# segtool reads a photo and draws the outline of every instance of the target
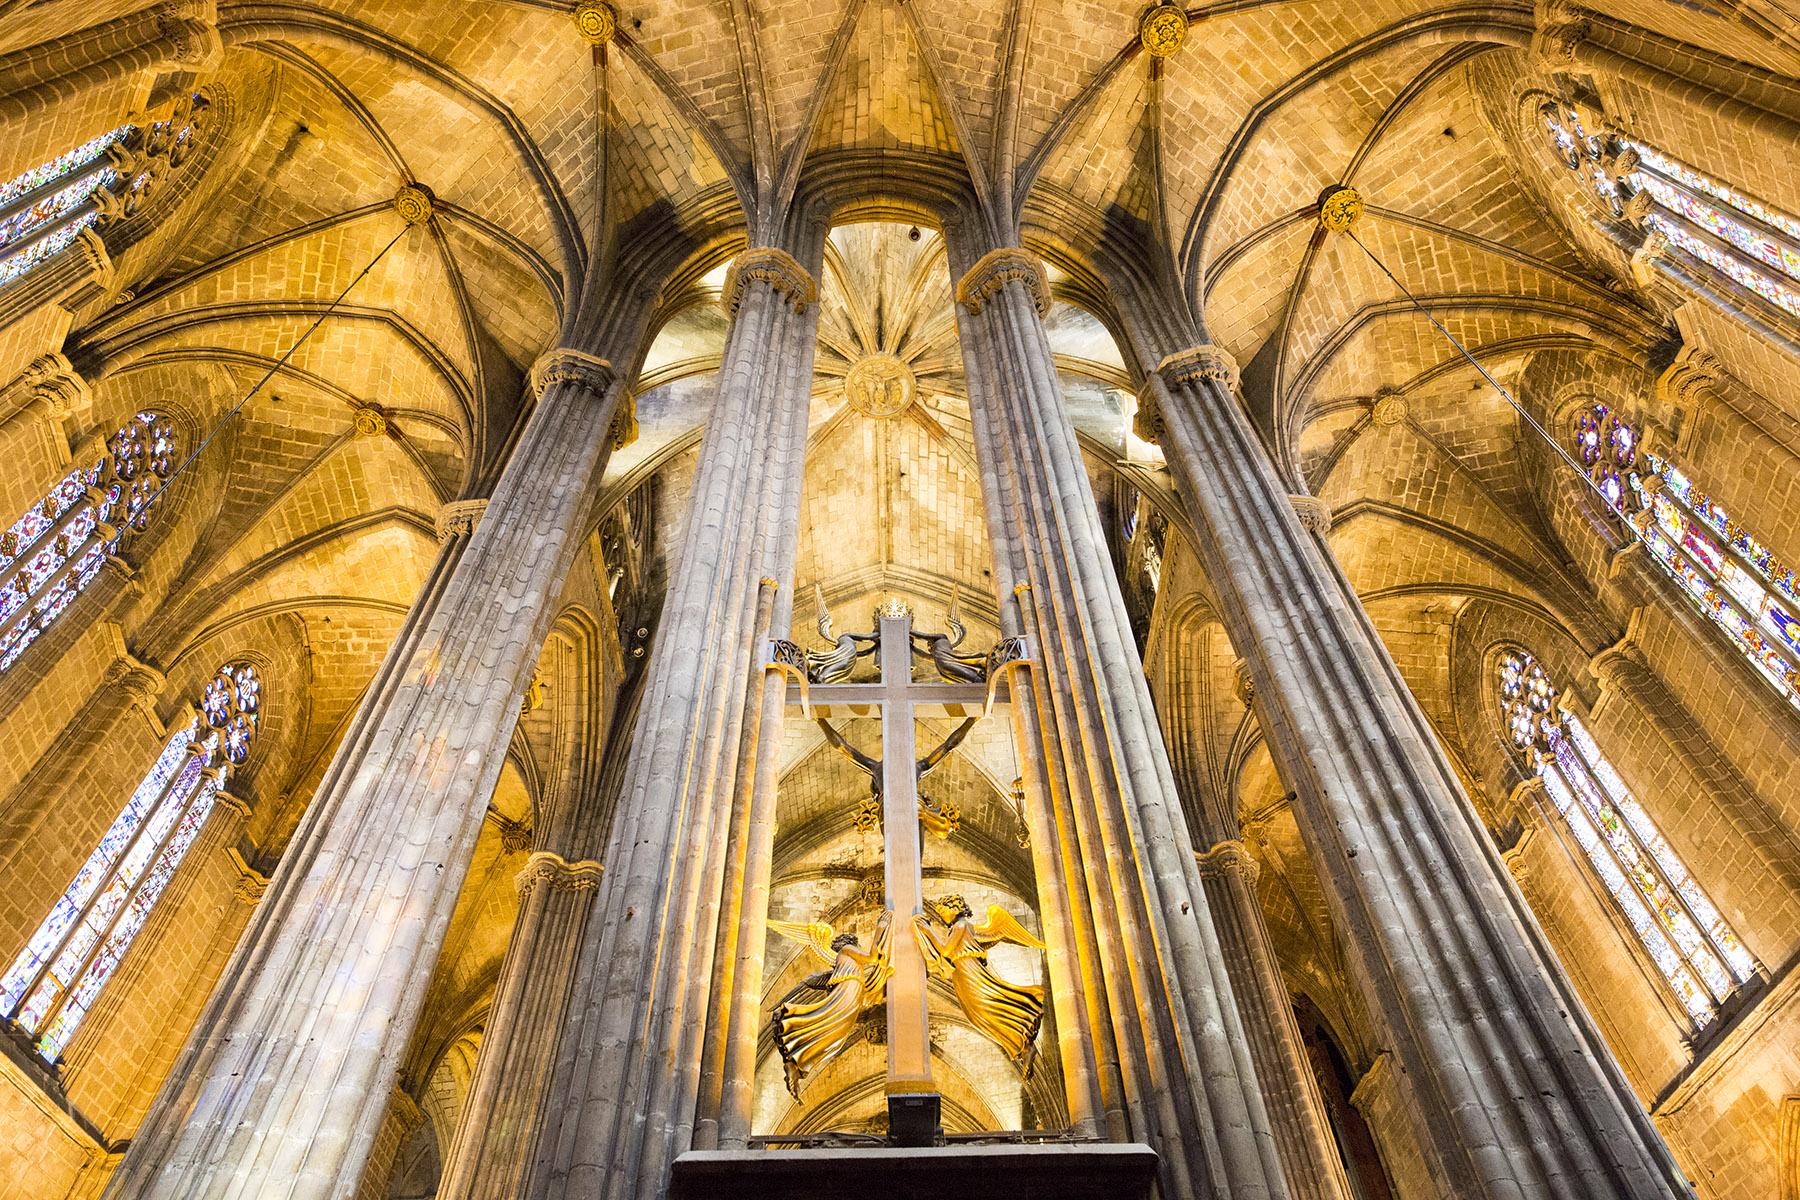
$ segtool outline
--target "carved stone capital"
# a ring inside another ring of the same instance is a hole
[[[220,787],[214,791],[214,803],[217,808],[231,812],[244,819],[248,819],[252,812],[252,808],[248,801]]]
[[[1515,880],[1523,886],[1529,877],[1529,867],[1525,860],[1525,853],[1536,835],[1537,827],[1534,823],[1525,827],[1517,841],[1501,853],[1502,859]],[[1520,793],[1534,783],[1540,793],[1545,789],[1541,777],[1534,777],[1515,790],[1514,795],[1519,800],[1527,800],[1529,793]],[[1523,808],[1518,811],[1529,812],[1529,808]]]
[[[973,314],[978,314],[983,304],[1010,282],[1022,282],[1031,292],[1034,305],[1040,317],[1048,314],[1051,306],[1050,288],[1046,269],[1036,256],[1022,249],[1003,247],[984,254],[957,285],[955,299]]]
[[[150,10],[163,38],[171,44],[170,62],[200,74],[216,70],[222,62],[225,50],[217,27],[216,0],[171,0]]]
[[[801,313],[818,299],[816,282],[800,263],[785,251],[772,247],[754,247],[743,252],[732,263],[725,278],[720,304],[728,314],[735,315],[741,303],[744,289],[753,281],[767,282],[777,294],[785,296],[793,305],[795,313]]]
[[[1232,663],[1233,677],[1233,693],[1248,710],[1253,706],[1255,692],[1254,683],[1246,660],[1239,658]]]
[[[121,627],[115,622],[109,621],[104,625],[111,641],[114,657],[102,671],[102,684],[127,697],[130,702],[148,709],[156,696],[160,694],[167,682],[164,674],[135,657],[126,646]]]
[[[455,537],[471,535],[489,503],[485,498],[448,502],[438,510],[435,522],[437,541],[442,545]]]
[[[1207,380],[1220,381],[1230,388],[1236,388],[1240,375],[1238,364],[1228,351],[1215,345],[1201,344],[1168,355],[1157,365],[1157,371],[1171,387]]]
[[[1670,365],[1658,378],[1656,386],[1659,397],[1674,404],[1696,409],[1703,405],[1707,396],[1717,391],[1726,381],[1728,373],[1723,363],[1702,347],[1690,344],[1684,346]]]
[[[1552,73],[1567,69],[1578,61],[1582,45],[1589,37],[1591,26],[1585,19],[1554,19],[1560,22],[1543,26],[1534,34],[1531,45],[1531,54],[1540,70]]]
[[[36,400],[42,403],[51,416],[57,418],[84,410],[92,403],[92,393],[87,382],[73,367],[69,360],[60,352],[51,352],[40,356],[27,366],[22,374]]]
[[[1330,532],[1332,521],[1332,514],[1329,504],[1320,498],[1312,496],[1294,494],[1289,496],[1289,500],[1302,527],[1322,537]]]
[[[532,366],[529,376],[529,384],[535,397],[540,398],[552,384],[569,383],[582,386],[597,397],[603,395],[613,382],[615,375],[613,367],[607,360],[569,348],[555,348],[540,356]]]
[[[603,871],[602,865],[589,859],[571,863],[550,851],[537,851],[532,854],[524,867],[515,878],[515,887],[522,897],[540,883],[554,890],[569,891],[583,891],[598,888]]]
[[[1201,876],[1208,878],[1222,878],[1234,874],[1240,876],[1248,884],[1253,886],[1260,875],[1260,865],[1243,841],[1227,840],[1218,843],[1205,852],[1196,852],[1196,858]]]

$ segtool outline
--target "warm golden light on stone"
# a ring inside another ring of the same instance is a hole
[[[1163,4],[1150,9],[1141,19],[1139,32],[1140,40],[1146,52],[1157,58],[1168,58],[1179,49],[1188,33],[1189,23],[1185,10],[1177,4]]]
[[[914,372],[904,361],[891,354],[881,353],[868,356],[853,364],[845,378],[845,389],[848,400],[857,411],[873,417],[886,418],[903,413],[916,398],[917,384]]]
[[[1364,213],[1364,200],[1359,192],[1349,187],[1335,185],[1325,191],[1320,203],[1319,220],[1320,226],[1331,232],[1345,232],[1352,228]]]
[[[583,40],[593,45],[601,45],[610,41],[616,32],[617,26],[616,16],[611,6],[598,0],[586,0],[575,9],[573,17],[579,33]]]
[[[415,182],[401,186],[393,201],[395,209],[409,225],[421,224],[431,219],[435,209],[435,198],[431,191],[423,185]]]

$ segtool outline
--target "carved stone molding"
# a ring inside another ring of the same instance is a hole
[[[27,366],[22,374],[36,400],[42,403],[52,419],[84,411],[92,403],[92,392],[87,382],[74,368],[68,359],[60,352],[51,352],[40,356]]]
[[[1209,878],[1221,878],[1234,874],[1241,876],[1247,884],[1254,885],[1260,875],[1260,865],[1243,841],[1227,840],[1218,843],[1205,852],[1196,852],[1196,858],[1201,876]]]
[[[1238,385],[1240,374],[1238,364],[1229,352],[1215,345],[1201,344],[1168,355],[1157,365],[1157,371],[1171,387],[1203,380],[1220,381],[1233,389]]]
[[[442,545],[455,537],[471,535],[489,503],[485,498],[448,502],[438,510],[435,522],[437,541]]]
[[[1322,537],[1330,532],[1332,521],[1331,509],[1325,501],[1317,497],[1304,495],[1291,494],[1289,500],[1302,527]]]
[[[226,855],[238,873],[238,879],[232,895],[237,902],[254,906],[266,893],[270,881],[268,877],[255,870],[235,847],[227,846]]]
[[[598,888],[603,871],[602,865],[589,859],[571,863],[550,851],[537,851],[532,854],[524,867],[515,878],[515,887],[522,897],[534,886],[541,882],[553,890],[568,891],[583,891]]]
[[[1247,709],[1252,708],[1255,694],[1254,683],[1246,660],[1240,658],[1234,660],[1232,667],[1233,671],[1233,693]]]
[[[171,44],[170,62],[197,73],[209,72],[217,69],[224,57],[224,47],[217,25],[216,0],[169,0],[150,11],[163,38]]]
[[[535,397],[540,398],[553,383],[573,383],[584,387],[596,396],[603,396],[614,380],[615,374],[611,362],[571,348],[555,348],[540,356],[532,366],[529,376],[529,384]]]
[[[800,313],[817,300],[817,285],[813,278],[797,260],[782,250],[772,247],[755,247],[745,251],[733,261],[727,273],[720,300],[721,306],[728,314],[735,315],[741,302],[744,288],[753,281],[767,282],[777,294],[785,296],[793,304],[795,313]]]
[[[1371,411],[1371,419],[1376,426],[1386,428],[1396,426],[1404,422],[1408,414],[1408,404],[1406,398],[1398,389],[1384,388],[1377,391]]]
[[[978,314],[988,298],[996,294],[1009,282],[1022,282],[1031,290],[1034,305],[1040,317],[1048,314],[1051,304],[1050,288],[1046,269],[1036,256],[1022,249],[1004,247],[987,253],[968,271],[956,287],[956,302],[965,306],[971,314]]]
[[[1659,397],[1675,404],[1697,410],[1704,405],[1706,397],[1715,392],[1725,383],[1728,373],[1723,363],[1702,347],[1690,344],[1683,347],[1669,367],[1659,376],[1656,386]]]
[[[1137,406],[1133,421],[1133,432],[1139,439],[1154,445],[1159,445],[1166,430],[1166,425],[1160,402],[1155,392],[1154,377],[1146,379],[1136,394]]]
[[[1500,853],[1509,872],[1522,887],[1527,883],[1531,870],[1523,857],[1537,834],[1538,825],[1528,823],[1515,843]],[[1542,792],[1544,787],[1541,777],[1535,777],[1515,789],[1514,796],[1523,799],[1521,793],[1535,782],[1538,791]]]
[[[1654,263],[1665,255],[1669,242],[1667,235],[1657,228],[1652,227],[1646,230],[1643,240],[1631,255],[1630,266],[1634,280],[1641,286],[1649,286],[1654,278]]]
[[[133,703],[148,709],[156,696],[160,694],[167,682],[164,674],[135,657],[126,646],[120,626],[115,622],[108,621],[105,626],[115,656],[102,671],[102,684],[124,695]]]

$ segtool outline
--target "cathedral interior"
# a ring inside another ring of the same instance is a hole
[[[1800,1199],[1800,518],[1800,8],[1791,0],[1362,0],[1132,0],[0,0],[0,914],[0,1197],[638,1198],[719,1195],[770,1163],[843,1181],[882,1155],[968,1152],[1010,1171],[1122,1171],[1106,1187],[1020,1194],[1325,1200]]]

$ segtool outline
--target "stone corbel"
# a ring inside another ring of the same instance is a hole
[[[1599,684],[1600,693],[1590,710],[1590,715],[1597,720],[1613,694],[1630,695],[1640,689],[1651,670],[1637,643],[1645,609],[1640,606],[1632,609],[1624,635],[1616,643],[1597,652],[1588,662],[1588,669]]]
[[[1233,675],[1233,693],[1246,709],[1252,709],[1255,693],[1255,686],[1246,660],[1240,658],[1234,660],[1232,665]]]
[[[551,889],[561,891],[582,891],[596,889],[599,885],[603,871],[602,865],[591,860],[583,860],[572,863],[551,851],[537,851],[532,854],[524,867],[515,877],[515,887],[522,898],[540,882]]]
[[[459,536],[466,537],[471,535],[489,503],[485,498],[450,502],[442,506],[436,515],[435,527],[438,543],[442,545]]]
[[[170,45],[169,62],[194,73],[205,73],[217,70],[223,59],[224,47],[218,27],[216,0],[169,0],[150,11],[162,36]]]
[[[1171,388],[1207,380],[1220,382],[1235,391],[1240,379],[1239,367],[1232,355],[1221,347],[1209,344],[1200,344],[1168,355],[1157,366],[1157,371]]]
[[[1290,494],[1288,498],[1302,527],[1322,537],[1330,532],[1332,521],[1331,509],[1327,502],[1320,498],[1308,495]]]
[[[818,300],[817,283],[800,263],[786,252],[773,247],[755,247],[745,251],[733,260],[725,278],[720,304],[727,314],[735,316],[741,302],[744,289],[753,281],[767,282],[777,294],[785,296],[793,305],[796,315]]]
[[[1147,377],[1136,393],[1136,410],[1133,420],[1133,434],[1141,440],[1153,445],[1160,445],[1166,430],[1166,426],[1160,402],[1155,389],[1155,377]]]
[[[1023,249],[1004,247],[984,254],[957,285],[955,298],[957,303],[964,305],[972,315],[979,313],[983,304],[1010,282],[1022,282],[1031,293],[1034,305],[1040,317],[1048,315],[1052,303],[1047,271],[1037,256]]]
[[[606,360],[571,348],[555,348],[541,355],[533,365],[528,376],[529,384],[534,397],[540,399],[553,383],[572,383],[583,387],[598,397],[603,396],[612,383],[615,375],[612,365]]]
[[[1667,236],[1659,228],[1647,228],[1641,242],[1630,258],[1630,266],[1633,278],[1640,287],[1650,287],[1656,278],[1654,263],[1665,256],[1669,243]]]
[[[117,622],[105,621],[102,626],[105,636],[111,644],[113,658],[103,670],[102,681],[104,686],[126,696],[129,702],[150,711],[156,698],[167,683],[163,673],[138,659],[130,652],[124,640],[121,626]]]
[[[1726,384],[1728,373],[1723,363],[1701,345],[1689,340],[1657,379],[1656,390],[1658,397],[1683,412],[1684,418],[1674,449],[1679,453],[1685,452],[1701,418],[1712,405],[1718,402],[1719,392]]]
[[[1577,6],[1556,0],[1539,6],[1536,31],[1531,42],[1530,53],[1539,70],[1547,74],[1565,71],[1578,64],[1582,45],[1590,35],[1591,25],[1586,13]]]
[[[1238,875],[1250,886],[1254,887],[1260,873],[1260,864],[1243,841],[1227,840],[1218,843],[1205,852],[1195,852],[1199,870],[1203,878],[1223,878],[1230,875]]]

